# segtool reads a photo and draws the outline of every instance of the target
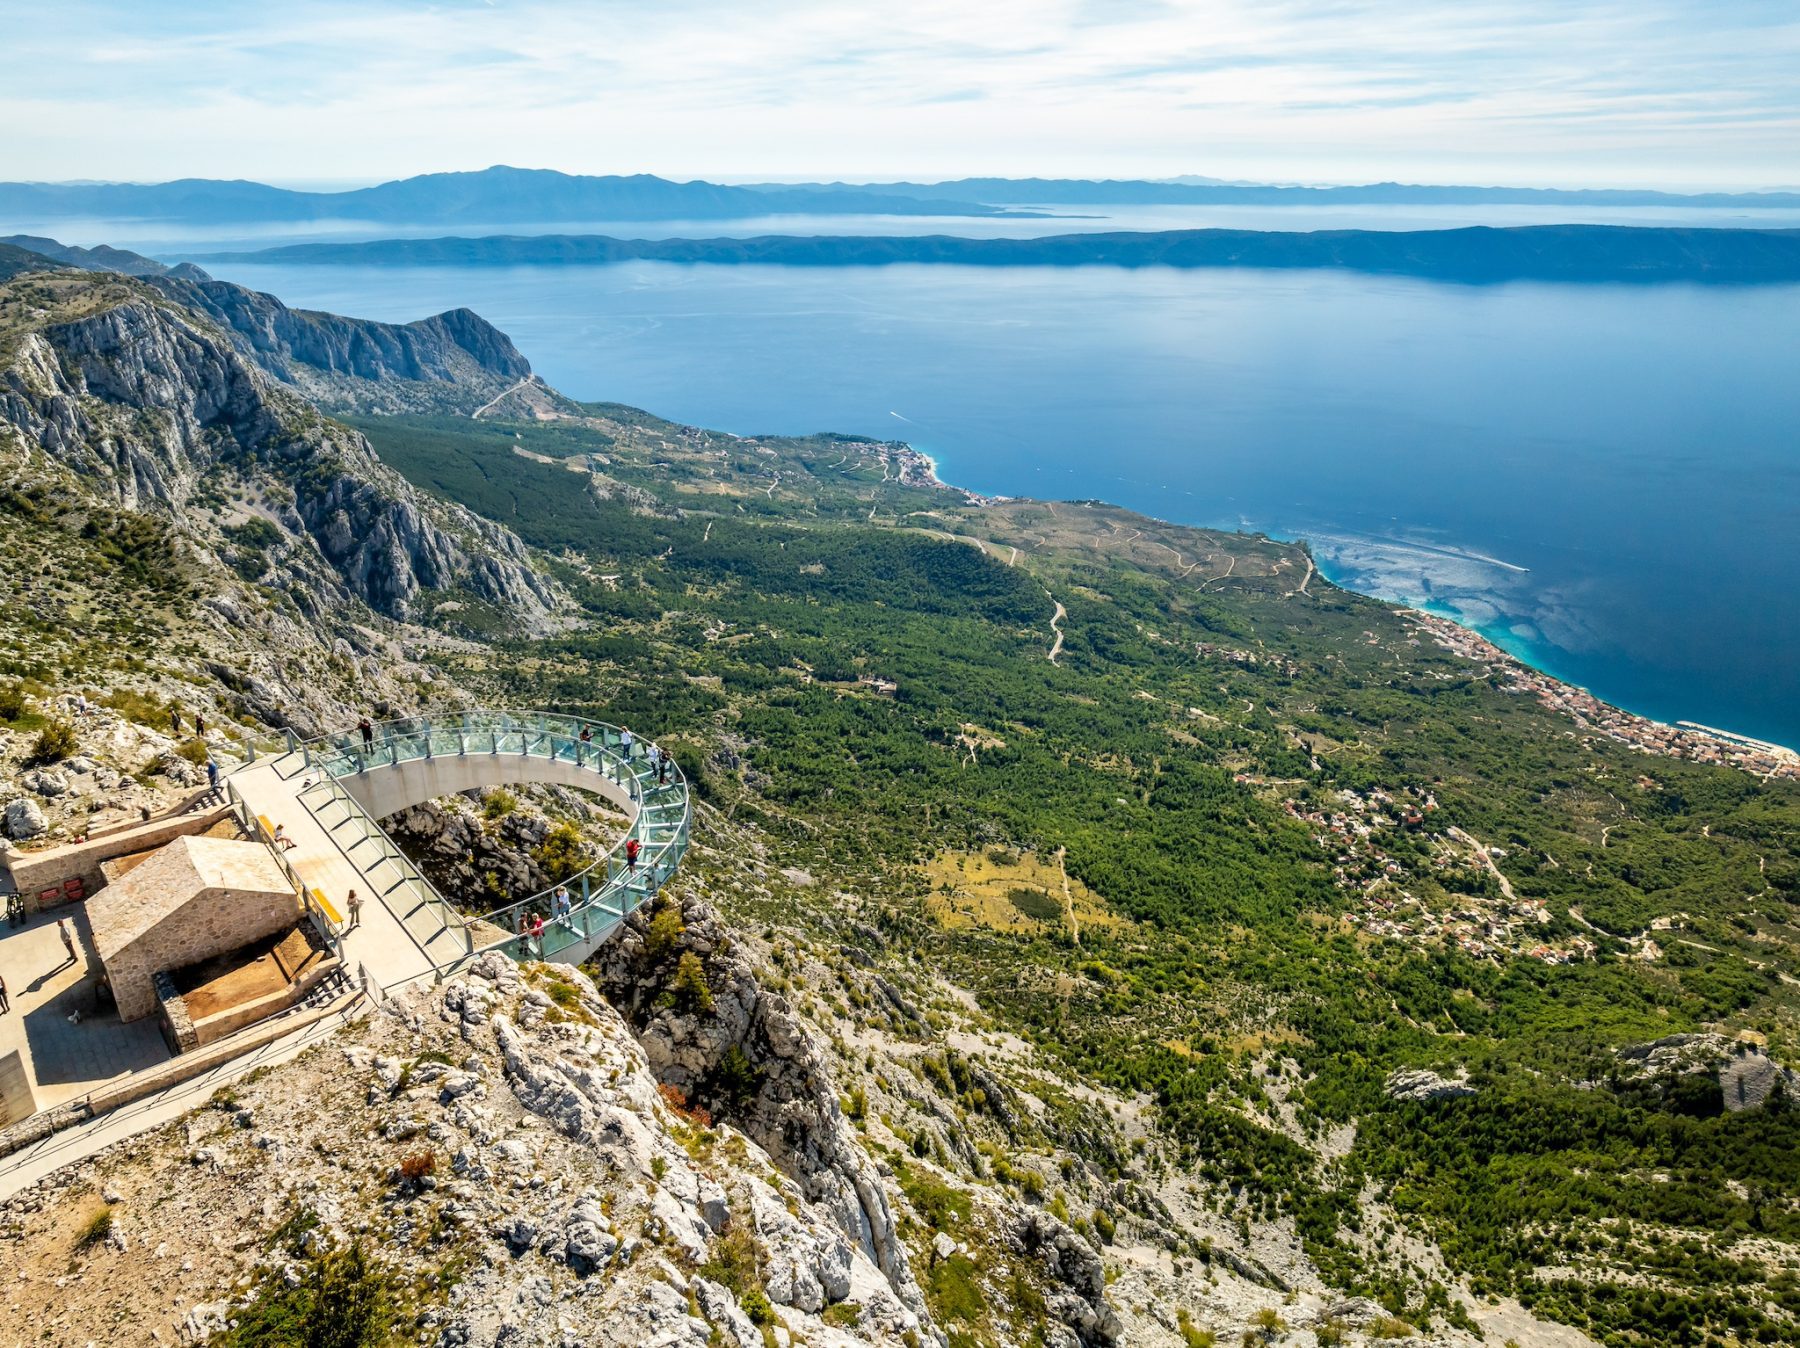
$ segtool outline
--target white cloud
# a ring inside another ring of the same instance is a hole
[[[257,13],[228,2],[169,7],[104,0],[71,0],[14,14],[0,115],[9,128],[0,177],[378,177],[507,161],[586,171],[654,171],[679,176],[950,176],[967,173],[1127,175],[1191,172],[1338,180],[1370,178],[1749,185],[1792,180],[1800,147],[1800,12],[1787,2],[1709,6],[1677,0],[1599,3],[1303,0],[1050,0],[919,0],[900,6],[803,0],[446,4],[305,0]]]

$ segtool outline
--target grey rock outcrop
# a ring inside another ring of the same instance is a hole
[[[43,810],[36,802],[28,798],[22,798],[13,801],[6,806],[4,820],[6,836],[19,842],[42,836],[50,826]]]
[[[699,899],[662,901],[679,905],[680,936],[671,944],[652,934],[655,911],[641,908],[628,919],[623,932],[599,952],[591,966],[602,989],[634,1028],[656,1075],[760,1143],[818,1209],[831,1214],[851,1246],[878,1268],[902,1303],[917,1310],[922,1300],[881,1181],[840,1106],[837,1085],[827,1061],[785,998],[761,987],[748,960],[732,944],[714,909]],[[713,1003],[709,1010],[668,1004],[664,996],[684,953],[701,960]]]
[[[1084,1344],[1102,1348],[1118,1342],[1121,1326],[1117,1313],[1105,1300],[1105,1268],[1097,1252],[1076,1233],[1048,1212],[1032,1209],[1021,1214],[1007,1235],[1008,1245],[1019,1255],[1036,1260],[1053,1283],[1062,1289],[1047,1299],[1048,1311]]]
[[[241,353],[269,374],[326,406],[369,411],[448,409],[471,411],[530,374],[530,365],[506,335],[465,307],[407,324],[393,324],[290,308],[271,295],[210,278],[190,279],[167,274],[151,281],[159,290],[187,308],[204,314],[228,334]]]
[[[1422,1102],[1470,1097],[1477,1093],[1476,1088],[1468,1084],[1465,1078],[1451,1079],[1426,1069],[1402,1069],[1391,1073],[1386,1083],[1386,1092],[1390,1099],[1405,1101]]]
[[[352,595],[389,616],[407,618],[420,591],[464,588],[535,625],[558,603],[558,590],[531,566],[525,548],[512,533],[463,509],[430,502],[378,459],[363,436],[325,419],[250,360],[204,316],[174,306],[139,282],[96,275],[97,301],[116,300],[99,311],[23,334],[0,373],[0,437],[10,428],[21,447],[38,449],[72,469],[126,510],[164,512],[179,523],[199,486],[223,467],[247,472],[263,467],[293,495],[293,506],[272,521],[326,563],[304,588],[313,605]],[[459,319],[450,326],[474,342],[469,322]],[[283,564],[305,572],[303,557]],[[490,357],[510,370],[504,351]]]
[[[1761,1107],[1778,1088],[1790,1099],[1800,1098],[1800,1074],[1768,1057],[1760,1045],[1713,1033],[1672,1035],[1644,1044],[1628,1046],[1617,1051],[1624,1079],[1665,1088],[1685,1079],[1699,1078],[1717,1082],[1723,1109],[1733,1112]]]

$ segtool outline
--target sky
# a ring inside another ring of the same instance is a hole
[[[243,178],[300,185],[347,184],[503,163],[589,173],[643,172],[729,181],[1017,176],[1156,177],[1192,174],[1271,181],[1380,181],[1751,189],[1800,186],[1800,4],[1793,0],[990,0],[584,0],[580,3],[285,0],[282,4],[121,0],[9,1],[0,100],[0,180]]]

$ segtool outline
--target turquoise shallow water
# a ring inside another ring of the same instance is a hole
[[[1330,576],[1344,584],[1461,618],[1540,666],[1635,711],[1800,744],[1800,404],[1800,287],[1454,285],[1330,272],[998,270],[945,267],[821,270],[636,263],[604,268],[394,269],[220,265],[218,272],[301,305],[399,321],[466,304],[507,330],[548,380],[577,397],[625,401],[680,420],[746,433],[836,430],[909,440],[938,459],[945,478],[986,493],[1105,498],[1170,519],[1308,537]]]

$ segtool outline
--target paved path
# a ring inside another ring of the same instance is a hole
[[[308,779],[302,763],[293,755],[259,760],[234,772],[229,779],[251,815],[283,827],[294,845],[283,857],[307,887],[320,889],[348,922],[350,891],[355,890],[363,899],[360,925],[347,929],[342,938],[343,957],[349,968],[365,967],[371,979],[384,988],[432,974],[434,967],[465,952],[461,940],[436,938],[419,920],[407,886],[395,887],[399,872],[380,860],[380,846],[344,819],[344,810],[325,808],[328,791],[316,785],[306,796],[319,812],[309,809],[301,796]],[[405,920],[414,917],[413,929]]]
[[[117,1077],[164,1062],[171,1057],[153,1018],[125,1024],[108,1005],[103,1007],[97,996],[99,966],[90,962],[91,947],[84,905],[71,904],[33,916],[24,927],[0,926],[0,972],[9,992],[10,1010],[0,1016],[0,1058],[18,1049],[33,1085],[36,1108],[45,1109],[78,1097]],[[78,959],[69,961],[57,930],[57,918],[65,918],[76,938]],[[69,1016],[78,1011],[80,1019],[71,1023]]]

